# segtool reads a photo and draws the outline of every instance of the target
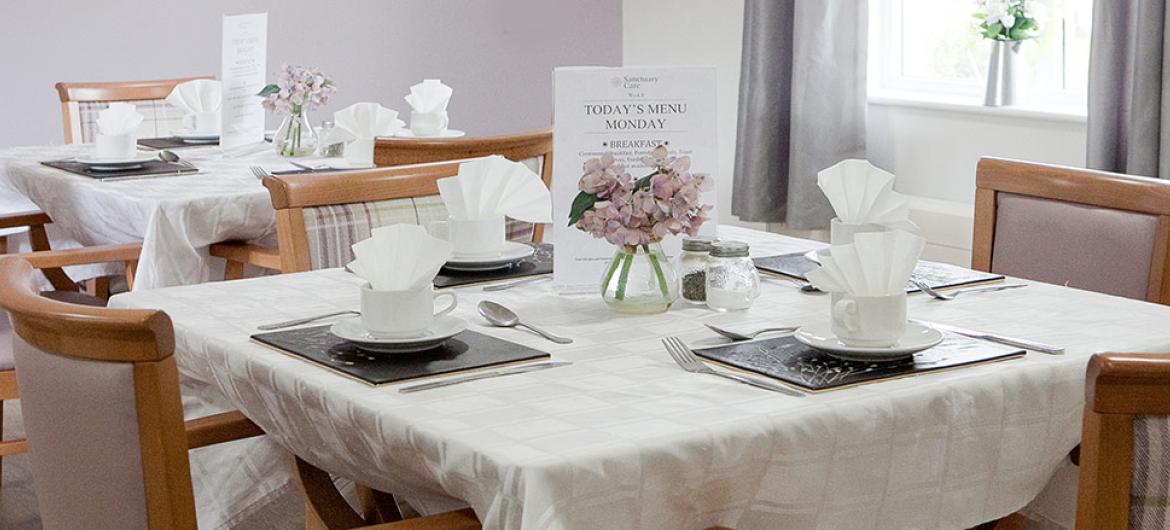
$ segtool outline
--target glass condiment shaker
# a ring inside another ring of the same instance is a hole
[[[333,121],[327,120],[323,120],[319,129],[319,137],[321,141],[319,145],[317,155],[321,157],[341,157],[343,154],[344,142],[336,142],[329,144],[326,143],[331,135],[330,133],[335,126]]]
[[[759,295],[760,283],[758,271],[750,257],[748,244],[736,241],[723,241],[714,243],[709,254],[706,270],[706,304],[712,309],[719,311],[733,311],[747,309]]]
[[[676,269],[679,275],[681,283],[681,296],[685,301],[695,303],[704,303],[706,299],[706,270],[709,254],[714,240],[707,238],[696,237],[684,239],[682,243],[682,253],[678,256]]]

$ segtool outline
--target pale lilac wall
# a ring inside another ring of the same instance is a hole
[[[340,89],[329,107],[312,115],[315,122],[356,101],[377,101],[404,114],[408,107],[402,99],[410,85],[426,77],[438,77],[456,90],[450,108],[451,126],[477,134],[503,133],[548,126],[551,121],[551,70],[560,65],[621,65],[622,55],[622,0],[236,0],[187,0],[182,2],[149,0],[41,0],[5,2],[0,24],[0,147],[63,142],[60,112],[53,84],[58,81],[135,80],[219,73],[221,15],[269,11],[269,71],[286,62],[318,66],[334,78]]]

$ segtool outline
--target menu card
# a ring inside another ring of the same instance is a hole
[[[783,381],[810,391],[821,391],[970,365],[1025,356],[1024,350],[944,332],[944,340],[939,345],[915,354],[905,361],[887,362],[859,362],[842,360],[801,343],[791,336],[735,343],[721,346],[694,349],[695,354],[705,358]]]
[[[691,156],[691,172],[714,175],[718,167],[716,116],[716,72],[714,67],[689,67],[565,67],[554,70],[554,123],[553,198],[554,240],[558,247],[555,259],[554,285],[561,292],[595,291],[606,266],[613,257],[614,246],[602,239],[598,239],[567,224],[572,203],[577,194],[585,160],[600,157],[608,151],[636,179],[648,175],[651,169],[640,160],[658,145],[665,145],[673,156]],[[681,248],[681,236],[669,236],[662,242],[667,255],[677,255]],[[703,228],[704,235],[715,236],[715,211]],[[716,192],[704,193],[703,204],[716,205]]]
[[[920,260],[911,275],[911,280],[922,282],[934,289],[947,288],[1003,280],[1003,275],[979,271],[944,263]],[[807,252],[798,252],[783,255],[753,258],[754,263],[758,269],[804,280],[806,273],[819,267],[818,263],[806,257]],[[918,287],[908,282],[906,288],[907,293],[919,291]]]
[[[221,61],[222,65],[221,80],[223,89],[221,146],[225,149],[264,141],[265,115],[258,93],[266,84],[267,13],[223,16]]]

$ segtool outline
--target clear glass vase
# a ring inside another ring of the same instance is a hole
[[[273,146],[281,157],[301,157],[311,155],[315,153],[318,143],[317,133],[312,127],[306,112],[302,109],[295,109],[290,114],[286,116],[273,137]]]
[[[678,297],[678,282],[677,273],[658,242],[646,245],[634,246],[623,246],[618,248],[602,279],[601,289],[603,298],[611,310],[619,313],[638,314],[650,314],[665,312]]]

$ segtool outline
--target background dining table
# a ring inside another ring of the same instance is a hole
[[[680,369],[664,351],[659,339],[673,334],[694,345],[719,343],[703,322],[743,329],[781,324],[807,324],[827,320],[828,296],[806,294],[785,280],[764,280],[761,298],[746,312],[722,313],[680,304],[663,314],[631,317],[611,313],[597,295],[559,296],[546,282],[488,294],[475,286],[459,288],[460,305],[454,314],[468,320],[471,330],[544,350],[570,366],[408,394],[361,383],[249,340],[257,325],[358,306],[358,277],[336,269],[127,293],[112,298],[111,306],[163,308],[173,319],[187,410],[191,416],[236,407],[269,433],[236,455],[248,464],[222,470],[225,455],[193,454],[201,522],[211,527],[289,491],[285,448],[333,473],[407,498],[431,511],[470,504],[487,529],[548,528],[699,528],[719,524],[743,530],[790,528],[968,528],[1019,510],[1039,493],[1079,441],[1086,361],[1094,351],[1170,352],[1170,307],[1035,282],[1022,289],[968,295],[949,302],[912,294],[908,308],[912,317],[1064,345],[1066,355],[1029,354],[1022,358],[864,385],[795,398]],[[576,342],[560,346],[518,329],[491,328],[474,313],[477,301],[494,300]],[[719,237],[750,242],[755,257],[817,248],[819,243],[723,225]],[[230,486],[244,472],[255,481],[250,488]]]
[[[58,145],[0,149],[0,192],[7,188],[20,193],[53,219],[54,228],[70,240],[86,246],[142,242],[143,247],[135,279],[135,289],[142,289],[198,283],[218,278],[206,248],[211,244],[229,240],[251,241],[275,246],[275,215],[267,191],[249,169],[258,165],[270,171],[296,169],[277,155],[268,144],[257,144],[226,153],[217,146],[177,148],[176,153],[199,169],[196,174],[105,181],[74,174],[44,165],[40,161],[57,160],[88,154],[94,147],[89,144]]]

